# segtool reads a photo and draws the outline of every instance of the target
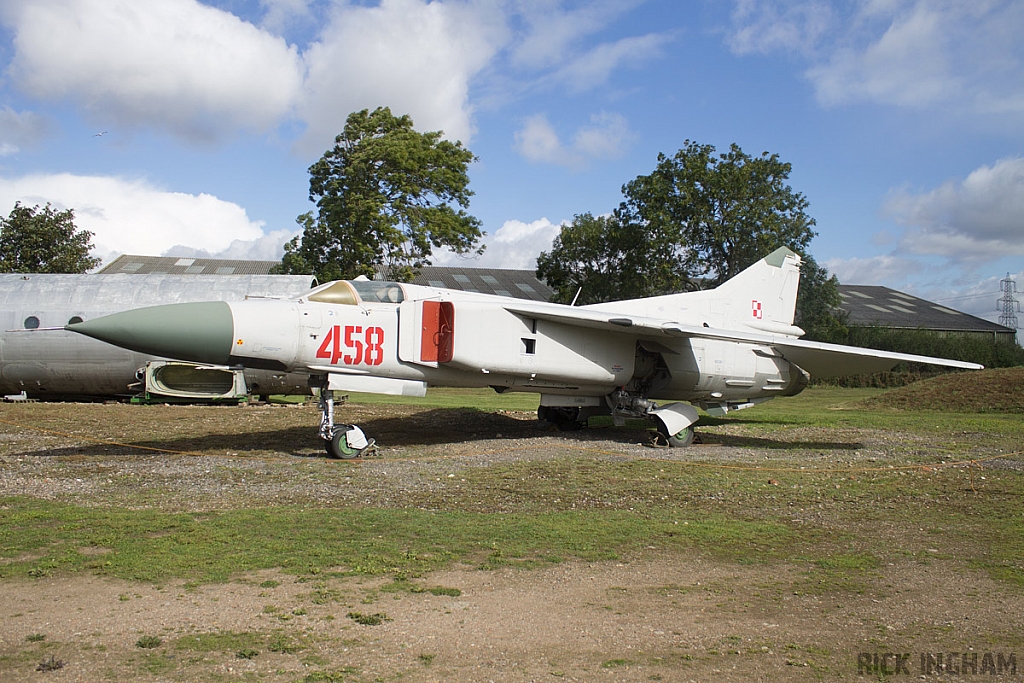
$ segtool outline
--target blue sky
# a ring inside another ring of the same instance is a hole
[[[525,268],[576,213],[607,213],[619,203],[621,185],[654,169],[658,152],[673,154],[689,139],[725,150],[735,141],[748,153],[774,152],[792,165],[791,186],[806,196],[819,231],[810,251],[846,284],[885,284],[994,320],[1000,279],[1009,273],[1024,284],[1024,4],[1018,1],[898,0],[603,0],[375,1],[313,0],[0,0],[0,209],[5,215],[16,201],[75,208],[78,225],[95,233],[96,254],[108,260],[119,253],[275,258],[296,230],[295,216],[310,209],[307,168],[330,146],[350,111],[382,105],[412,116],[419,130],[440,130],[464,143],[480,158],[471,168],[472,212],[485,224],[487,252],[474,262],[439,253],[436,264]]]

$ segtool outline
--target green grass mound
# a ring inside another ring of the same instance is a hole
[[[974,413],[1024,413],[1024,367],[1015,367],[974,371],[949,373],[888,391],[863,402],[868,409],[884,407],[905,410],[938,411]]]

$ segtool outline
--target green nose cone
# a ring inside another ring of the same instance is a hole
[[[132,310],[65,326],[66,330],[82,334],[120,347],[147,354],[188,361],[220,365],[228,365],[233,341],[233,319],[229,306],[223,302],[201,302],[163,305]]]

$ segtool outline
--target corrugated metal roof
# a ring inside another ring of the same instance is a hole
[[[537,278],[534,271],[509,269],[483,269],[427,266],[421,269],[419,273],[413,280],[414,284],[485,293],[538,301],[549,301],[554,292],[551,288]]]
[[[218,275],[268,275],[272,267],[280,265],[280,261],[258,261],[180,257],[163,257],[128,255],[121,255],[98,272],[102,274],[127,273],[133,274]]]
[[[882,286],[848,285],[838,285],[839,293],[842,300],[840,308],[848,314],[849,323],[855,326],[879,326],[900,329],[920,329],[955,332],[983,332],[991,334],[1015,334],[1015,330],[935,303]]]

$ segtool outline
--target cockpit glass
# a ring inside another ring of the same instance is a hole
[[[350,284],[345,281],[336,281],[313,293],[306,298],[310,301],[333,304],[354,305],[358,304],[358,300],[354,291]]]
[[[358,293],[362,300],[368,302],[391,303],[401,303],[404,299],[404,292],[401,286],[397,282],[362,280],[355,280],[348,282]]]

